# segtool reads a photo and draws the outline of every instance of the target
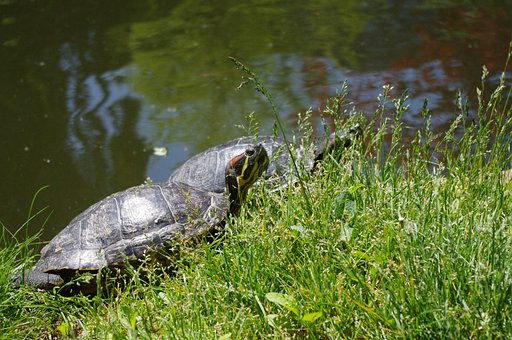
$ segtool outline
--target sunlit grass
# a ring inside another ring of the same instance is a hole
[[[464,104],[449,131],[436,135],[430,130],[428,104],[424,108],[425,127],[412,142],[406,144],[402,137],[401,115],[407,111],[405,97],[391,98],[387,87],[380,101],[393,104],[383,106],[365,126],[364,139],[337,157],[329,156],[308,183],[307,199],[299,184],[273,191],[262,185],[254,187],[239,216],[230,221],[223,236],[212,244],[183,247],[172,273],[154,271],[152,263],[132,269],[123,289],[111,288],[96,296],[65,297],[24,287],[13,289],[9,283],[8,276],[28,260],[27,249],[34,240],[7,244],[0,249],[0,301],[1,333],[4,338],[20,337],[81,336],[88,338],[188,338],[192,339],[287,338],[509,338],[512,333],[512,185],[503,180],[502,171],[511,167],[512,112],[509,101],[509,87],[502,86],[487,100],[481,94],[478,118],[470,121]],[[334,98],[330,105],[340,104]]]

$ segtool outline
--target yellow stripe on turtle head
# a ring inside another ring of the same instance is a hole
[[[263,172],[267,169],[269,161],[267,154],[264,148],[260,144],[253,149],[249,149],[244,153],[245,159],[240,173],[237,177],[237,181],[239,186],[239,190],[251,186]]]

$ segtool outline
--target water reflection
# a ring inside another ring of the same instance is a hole
[[[394,87],[393,96],[397,98],[407,91],[409,98],[405,103],[411,107],[403,118],[406,127],[411,135],[415,134],[414,129],[422,119],[421,113],[425,100],[428,100],[428,107],[432,114],[432,128],[437,131],[442,131],[446,128],[458,113],[455,106],[456,92],[463,85],[456,79],[450,80],[446,75],[439,60],[432,60],[416,67],[408,67],[401,69],[364,73],[348,72],[348,82],[350,86],[349,97],[359,109],[368,114],[374,113],[377,103],[377,98],[383,91],[383,85],[389,85]]]
[[[75,165],[84,182],[96,188],[101,188],[110,192],[114,190],[115,177],[118,175],[115,161],[120,157],[125,158],[134,152],[140,152],[143,148],[143,142],[137,132],[136,127],[139,118],[140,100],[126,81],[126,75],[130,72],[128,67],[106,72],[99,75],[93,74],[84,74],[84,70],[79,53],[69,44],[64,44],[61,49],[61,56],[60,67],[67,75],[66,101],[68,114],[67,131],[67,141],[68,149]],[[116,140],[121,139],[124,132],[127,144],[134,146],[132,150],[124,147],[120,150],[115,148]]]

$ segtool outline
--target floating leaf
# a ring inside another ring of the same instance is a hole
[[[265,295],[265,296],[268,300],[277,304],[285,308],[290,311],[291,311],[298,316],[300,314],[297,301],[291,296],[286,294],[278,293],[274,292],[270,292]]]
[[[313,322],[319,318],[323,315],[321,311],[320,312],[316,312],[310,313],[305,314],[302,318],[303,321],[308,322]]]
[[[159,156],[163,156],[167,155],[168,152],[166,147],[154,147],[153,150],[153,154]]]

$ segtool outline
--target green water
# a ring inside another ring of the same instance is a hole
[[[428,97],[434,129],[443,130],[457,112],[454,103],[457,88],[472,102],[475,90],[480,83],[482,64],[490,70],[490,86],[495,85],[505,62],[512,25],[512,6],[510,2],[482,2],[477,6],[461,1],[430,2],[426,1],[129,1],[4,1],[0,2],[0,109],[1,125],[0,152],[0,221],[11,231],[17,230],[26,219],[30,200],[39,188],[49,185],[36,200],[35,210],[48,206],[48,210],[17,235],[21,238],[37,231],[48,212],[53,211],[41,239],[47,240],[66,225],[71,218],[108,194],[142,183],[147,176],[157,181],[165,180],[173,169],[190,156],[213,145],[244,134],[238,126],[252,111],[263,133],[271,133],[275,119],[266,100],[249,87],[237,90],[242,75],[227,58],[232,55],[249,66],[273,95],[280,115],[291,132],[295,126],[298,112],[322,107],[327,97],[335,93],[343,81],[348,80],[351,100],[357,110],[371,115],[384,84],[392,84],[395,95],[409,89],[411,110],[404,118],[410,134],[414,134],[424,99]],[[153,155],[153,147],[166,147],[169,151],[166,157]],[[320,126],[320,115],[314,114],[315,125]]]

